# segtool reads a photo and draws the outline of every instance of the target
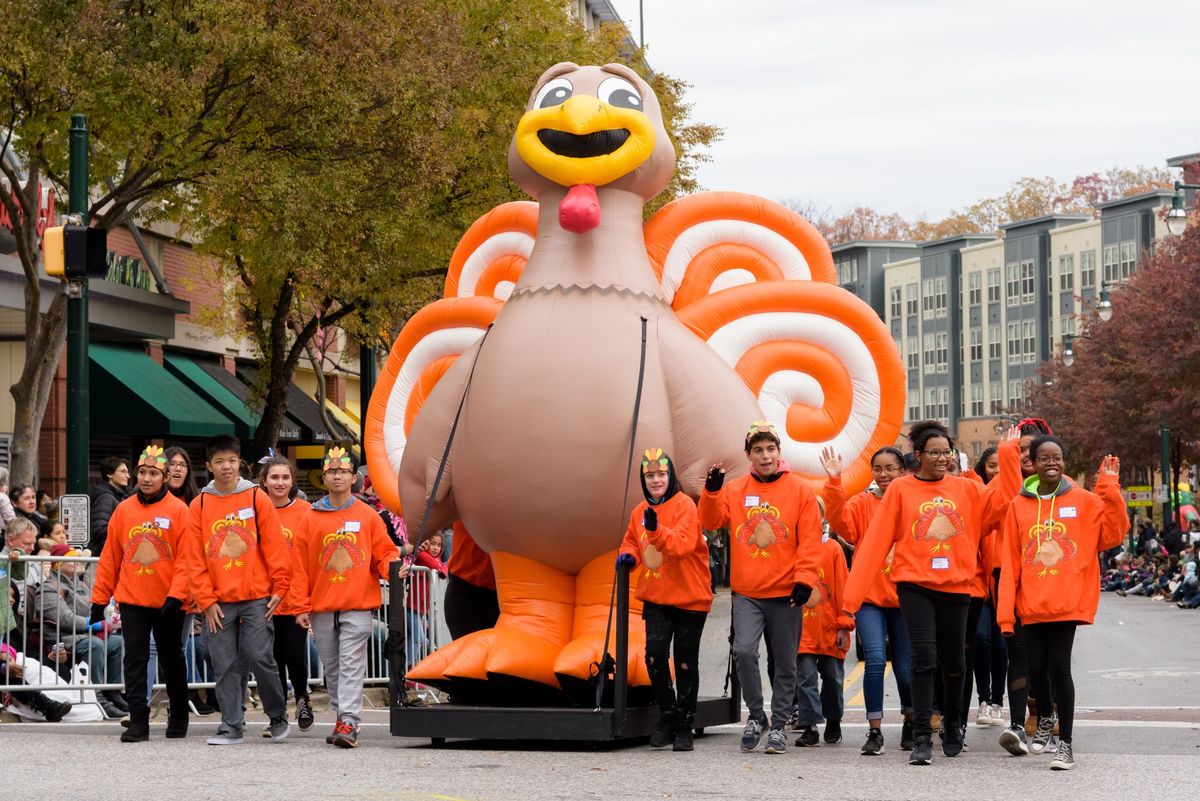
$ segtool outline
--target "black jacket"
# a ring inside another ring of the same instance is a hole
[[[94,486],[89,494],[91,499],[90,518],[90,538],[88,546],[94,556],[99,556],[103,549],[107,536],[107,530],[109,521],[118,504],[125,499],[126,494],[106,481]]]

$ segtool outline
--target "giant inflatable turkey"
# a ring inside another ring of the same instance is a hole
[[[894,442],[900,428],[905,391],[902,363],[889,333],[870,307],[836,285],[831,250],[811,225],[779,204],[737,193],[703,193],[675,200],[644,223],[644,203],[666,188],[676,161],[654,92],[637,74],[623,65],[583,66],[563,62],[547,70],[535,85],[510,147],[509,170],[516,183],[537,202],[506,203],[481,218],[466,232],[451,260],[443,298],[413,316],[398,337],[368,408],[367,455],[373,482],[386,505],[403,512],[409,532],[431,532],[458,520],[493,561],[501,613],[495,627],[459,638],[410,669],[409,677],[448,688],[473,686],[478,700],[490,686],[497,702],[510,703],[530,686],[558,692],[584,683],[604,650],[617,547],[641,488],[629,453],[660,446],[674,458],[683,490],[697,497],[709,466],[718,460],[746,471],[743,443],[749,423],[764,417],[776,423],[790,469],[821,485],[820,449],[831,444],[845,457],[848,493],[869,484],[871,452]],[[649,684],[642,660],[644,629],[636,601],[630,619],[629,676],[633,686]]]

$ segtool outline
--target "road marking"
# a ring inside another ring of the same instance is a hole
[[[861,706],[865,705],[865,686],[860,685],[858,692],[851,696],[846,703],[847,706]],[[885,682],[892,671],[892,667],[889,660],[885,665],[883,680]],[[851,677],[858,678],[866,671],[858,669],[864,667],[864,663],[860,662]],[[849,686],[851,682],[847,681],[846,686]]]
[[[1191,722],[1169,721],[1158,722],[1154,721],[1121,721],[1076,719],[1073,724],[1075,728],[1121,728],[1186,729],[1200,731],[1200,723]],[[726,731],[742,731],[743,723],[732,723],[706,727],[705,732]],[[901,729],[902,723],[883,723],[883,729]]]

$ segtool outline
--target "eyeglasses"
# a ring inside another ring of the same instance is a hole
[[[331,468],[324,471],[327,475],[344,476],[348,476],[353,474],[352,470],[340,468]]]
[[[1037,463],[1045,465],[1064,465],[1064,458],[1061,456],[1037,456]]]
[[[872,466],[872,473],[876,475],[894,475],[901,472],[902,468],[895,466]]]
[[[947,450],[933,451],[927,450],[922,452],[931,458],[934,459],[950,458],[954,454],[954,450]]]

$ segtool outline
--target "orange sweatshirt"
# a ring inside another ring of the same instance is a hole
[[[817,579],[817,559],[822,531],[821,518],[815,495],[805,482],[793,473],[785,472],[769,482],[760,481],[753,474],[727,481],[720,491],[714,493],[704,490],[699,503],[700,523],[706,529],[728,528],[731,535],[730,562],[732,591],[747,597],[762,599],[789,597],[796,582],[813,588]]]
[[[275,511],[280,521],[283,537],[286,543],[289,556],[289,571],[291,566],[292,554],[295,544],[295,532],[301,528],[307,511],[311,508],[311,504],[304,500],[295,498],[285,507],[276,507]],[[277,615],[294,616],[297,612],[292,603],[293,593],[289,592],[283,599],[276,611]],[[294,582],[290,582],[290,586],[294,586]]]
[[[708,549],[701,530],[694,501],[679,491],[663,503],[654,507],[658,518],[656,531],[647,531],[642,524],[643,514],[649,505],[646,500],[639,503],[632,513],[619,553],[632,555],[639,561],[634,570],[644,571],[637,583],[636,597],[642,601],[694,611],[710,611],[712,602],[711,577],[708,562]]]
[[[881,507],[883,501],[872,492],[857,493],[847,501],[841,481],[837,478],[827,480],[822,492],[826,505],[826,518],[832,529],[857,548],[869,527],[873,517]],[[864,601],[878,607],[897,608],[899,604],[894,582],[890,577],[893,551],[889,551],[883,567],[867,592]]]
[[[455,522],[453,526],[453,546],[448,567],[449,573],[475,586],[495,590],[496,581],[490,555],[478,546],[461,522]]]
[[[327,498],[319,501],[306,512],[301,528],[296,532],[292,572],[294,577],[291,602],[297,613],[379,609],[381,602],[380,580],[387,581],[389,564],[398,557],[398,550],[389,537],[378,512],[359,499],[353,498],[347,506],[339,509],[330,509]]]
[[[797,653],[825,655],[844,660],[846,649],[837,648],[836,637],[838,630],[837,621],[848,572],[844,551],[839,543],[830,538],[821,543],[817,584],[803,610],[802,635]]]
[[[181,545],[188,519],[188,507],[168,491],[162,499],[144,506],[136,495],[126,499],[117,506],[109,520],[108,535],[98,563],[92,594],[92,603],[107,604],[110,596],[119,603],[155,608],[161,608],[168,596],[184,601],[189,597],[187,565]]]
[[[910,582],[941,592],[969,594],[977,575],[980,532],[988,532],[1004,512],[1004,504],[999,495],[975,481],[948,475],[937,481],[924,481],[911,474],[894,480],[886,492],[881,506],[856,552],[839,623],[844,628],[853,628],[853,615],[859,608],[890,551],[894,548],[891,575],[895,582]]]
[[[274,507],[266,493],[243,479],[232,493],[224,495],[211,491],[212,483],[191,502],[186,536],[188,567],[191,578],[191,590],[199,608],[204,611],[215,602],[237,602],[261,599],[274,595],[287,596],[290,576],[288,551]]]
[[[1037,478],[1032,477],[1020,495],[1011,503],[1003,523],[1002,565],[997,606],[997,621],[1003,633],[1012,633],[1016,617],[1024,624],[1066,621],[1092,624],[1098,604],[1100,583],[1098,553],[1120,544],[1128,528],[1126,505],[1116,476],[1101,475],[1092,494],[1063,477],[1055,497],[1043,501],[1037,495]]]

